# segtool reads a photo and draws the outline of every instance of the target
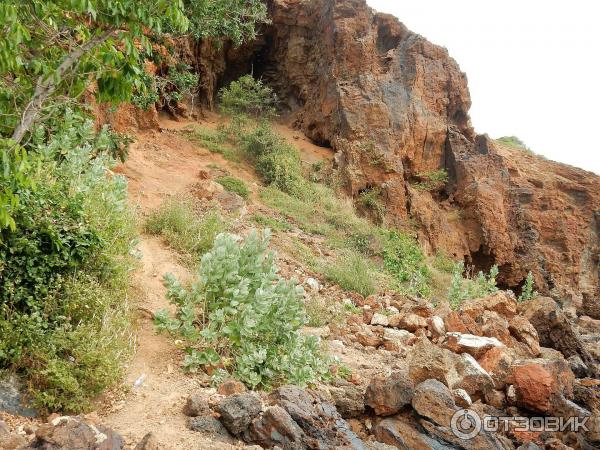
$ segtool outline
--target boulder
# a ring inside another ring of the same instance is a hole
[[[440,425],[449,427],[451,422],[452,417],[455,413],[459,409],[455,403],[453,393],[442,383],[434,379],[430,379],[419,384],[415,389],[412,401],[412,406],[418,414],[431,420]]]
[[[455,332],[464,334],[483,335],[483,331],[480,325],[476,323],[474,319],[466,315],[462,315],[455,311],[451,311],[444,319],[445,328],[447,332]]]
[[[414,385],[411,379],[406,375],[400,372],[393,372],[390,376],[380,375],[373,378],[366,391],[364,399],[364,403],[373,409],[376,415],[383,416],[389,416],[397,413],[405,406],[410,404],[414,393]]]
[[[389,324],[389,317],[386,315],[378,313],[375,313],[372,317],[370,321],[370,324],[376,326],[378,325],[387,327]]]
[[[506,383],[506,379],[510,374],[511,369],[514,359],[512,352],[507,347],[494,347],[486,352],[478,361],[479,365],[492,377],[495,389],[504,389]]]
[[[231,443],[235,442],[228,430],[219,420],[214,417],[209,415],[209,416],[192,417],[188,419],[188,427],[193,431],[201,433],[214,440],[217,440],[223,442]]]
[[[394,416],[396,417],[387,418],[379,422],[374,428],[374,436],[379,441],[391,445],[399,449],[440,450],[452,450],[454,447],[437,440],[429,436],[423,432],[422,428],[418,426],[413,418],[409,418],[402,416]]]
[[[272,406],[267,408],[261,416],[253,421],[251,425],[245,433],[244,438],[245,441],[255,443],[267,448],[278,446],[285,449],[296,450],[301,450],[305,448],[304,443],[305,435],[303,431],[286,410],[279,406]]]
[[[26,445],[27,441],[23,437],[16,434],[11,433],[6,423],[0,420],[0,449],[5,450],[16,450],[20,449]]]
[[[427,338],[420,338],[412,348],[408,358],[409,370],[409,376],[415,385],[420,383],[429,379],[436,379],[449,387],[456,383],[458,378],[455,367],[458,360],[459,356],[446,349],[435,346]]]
[[[155,435],[151,432],[147,433],[141,441],[137,444],[134,450],[162,450],[163,446],[159,442]]]
[[[311,448],[333,448],[342,447],[355,448],[359,450],[364,450],[364,444],[351,429],[348,423],[343,419],[334,406],[327,402],[315,392],[301,389],[295,386],[282,386],[270,395],[271,403],[284,409],[292,419],[303,431],[305,441],[310,443]]]
[[[365,389],[347,382],[342,385],[329,387],[329,392],[338,411],[344,419],[348,419],[358,417],[364,413],[365,409]]]
[[[514,317],[510,320],[508,329],[509,329],[511,335],[519,342],[525,344],[529,352],[532,357],[538,357],[541,352],[538,334],[534,326],[522,315],[519,315]]]
[[[183,410],[184,414],[190,417],[195,417],[199,416],[208,415],[211,413],[207,398],[202,394],[192,394],[187,400]]]
[[[404,313],[403,312],[389,317],[389,326],[409,331],[410,332],[414,332],[420,329],[427,328],[428,323],[426,318],[423,317],[414,313]]]
[[[220,414],[222,423],[224,424],[228,431],[235,435],[239,435],[246,430],[255,417],[259,415],[262,409],[262,403],[259,397],[253,393],[240,393],[223,399],[217,406],[216,410]]]
[[[558,350],[567,358],[573,355],[578,355],[589,370],[587,375],[600,377],[600,370],[597,362],[587,349],[576,331],[570,321],[561,310],[553,299],[545,297],[538,297],[521,305],[522,314],[526,317],[536,330],[538,334],[540,344],[545,347],[549,347]]]
[[[489,390],[493,389],[494,383],[491,377],[479,364],[472,356],[464,352],[457,361],[455,368],[457,375],[457,379],[450,387],[454,389],[460,388],[465,390],[471,397],[480,398]]]
[[[492,311],[509,320],[518,314],[518,304],[513,294],[506,291],[500,291],[492,295],[486,297],[466,300],[460,307],[460,312],[469,316],[474,320],[476,320],[484,315],[485,311]]]
[[[219,387],[217,392],[221,395],[229,396],[246,392],[246,386],[241,382],[237,380],[232,379],[228,379],[223,382]]]
[[[564,406],[564,401],[573,397],[574,376],[565,360],[547,361],[543,360],[522,361],[512,367],[512,372],[507,381],[515,387],[516,404],[532,411],[547,414],[559,413]]]
[[[495,338],[478,336],[468,334],[452,333],[447,333],[446,338],[445,347],[447,348],[455,353],[467,353],[476,358],[479,358],[489,350],[495,347],[504,347],[504,344]]]
[[[81,418],[66,416],[54,418],[50,423],[41,425],[36,431],[34,442],[30,445],[34,448],[38,448],[46,450],[70,450],[75,449],[98,450],[121,450],[124,446],[124,442],[121,436],[115,432],[101,425],[96,425],[84,422]]]

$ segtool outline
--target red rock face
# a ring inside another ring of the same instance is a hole
[[[276,89],[294,124],[317,143],[335,148],[337,155],[336,161],[352,196],[372,187],[380,189],[391,222],[400,226],[410,219],[419,223],[419,239],[430,252],[441,250],[485,270],[495,263],[500,266],[500,283],[505,287],[520,287],[529,271],[533,271],[538,291],[568,301],[593,318],[600,318],[599,285],[600,273],[600,178],[587,172],[544,160],[521,151],[500,147],[484,136],[475,136],[468,113],[471,104],[466,76],[446,51],[409,30],[393,16],[374,12],[363,0],[269,0],[272,22],[259,41],[241,50],[224,48],[219,56],[200,46],[202,86],[209,95],[220,85],[251,69]],[[418,175],[445,168],[450,179],[447,185],[431,192],[417,188]]]

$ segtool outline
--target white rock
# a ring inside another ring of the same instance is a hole
[[[312,290],[316,292],[319,292],[321,289],[321,287],[318,281],[315,279],[311,277],[310,277],[305,280],[305,284]]]
[[[384,331],[383,338],[388,341],[401,344],[405,343],[409,340],[415,336],[413,334],[405,330],[390,328],[385,328]]]
[[[386,309],[389,313],[394,314],[398,314],[399,312],[399,311],[396,307],[392,306],[390,306],[386,307]]]
[[[463,389],[454,389],[453,392],[455,401],[458,406],[465,408],[473,404],[471,398],[467,392]]]
[[[445,326],[444,322],[442,318],[438,316],[434,316],[427,320],[428,321],[431,328],[431,330],[434,334],[438,336],[442,336],[446,334]]]
[[[494,347],[504,347],[504,344],[497,339],[492,337],[486,337],[452,332],[447,334],[446,345],[449,349],[457,353],[467,353],[474,357],[478,357],[485,353],[488,350]]]
[[[332,341],[328,341],[328,343],[329,351],[333,353],[343,353],[345,350],[345,345],[342,341],[338,340],[330,340]]]
[[[389,324],[389,320],[388,316],[379,313],[375,313],[372,318],[371,323],[371,325],[379,325],[387,327]]]

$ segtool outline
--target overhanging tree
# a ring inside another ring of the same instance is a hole
[[[167,31],[174,34],[192,33],[195,37],[220,36],[228,37],[238,44],[247,39],[256,37],[256,22],[266,21],[266,6],[258,0],[1,0],[0,5],[0,114],[0,230],[13,225],[10,209],[19,200],[15,192],[26,185],[27,156],[22,150],[33,127],[80,96],[91,83],[97,82],[96,94],[99,100],[117,103],[129,100],[134,89],[144,90],[142,53],[150,54],[153,50],[147,36]]]

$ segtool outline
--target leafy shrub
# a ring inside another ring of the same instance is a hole
[[[391,231],[387,235],[384,245],[384,268],[400,282],[408,293],[419,295],[426,298],[431,292],[430,284],[431,276],[430,271],[427,265],[425,256],[421,248],[416,240],[407,234]]]
[[[178,64],[169,67],[167,72],[164,74],[153,75],[146,72],[140,75],[140,81],[138,84],[138,88],[132,97],[132,104],[141,109],[146,110],[157,103],[160,108],[172,108],[186,96],[192,96],[198,83],[198,75],[193,72],[191,67],[185,64]]]
[[[223,186],[227,191],[235,193],[245,199],[249,197],[250,192],[244,181],[234,177],[230,176],[225,176],[217,179],[217,182]]]
[[[307,183],[303,176],[301,159],[297,149],[286,142],[284,138],[275,132],[267,122],[263,122],[257,128],[245,135],[242,139],[244,150],[251,160],[255,162],[256,170],[266,183],[273,185],[284,192],[297,196],[301,196],[306,192]]]
[[[448,182],[448,175],[446,169],[439,169],[441,170],[420,173],[416,176],[422,181],[420,181],[414,185],[416,189],[427,191],[435,191],[439,190],[445,186]]]
[[[360,255],[353,252],[344,252],[338,258],[335,263],[326,265],[325,274],[328,280],[337,284],[342,288],[349,291],[356,292],[366,297],[376,292],[372,266],[367,259]]]
[[[386,209],[381,198],[381,192],[379,188],[371,188],[367,189],[360,193],[358,200],[358,204],[362,207],[368,211],[373,214],[375,220],[379,223],[383,222],[385,218],[386,213]]]
[[[322,378],[328,374],[327,360],[322,356],[318,339],[314,337],[303,337],[298,330],[307,322],[306,314],[300,298],[303,290],[293,281],[287,281],[277,274],[278,270],[274,263],[274,254],[268,251],[270,232],[266,229],[262,237],[254,230],[242,243],[235,235],[223,234],[217,236],[213,249],[203,257],[196,278],[189,288],[185,288],[172,275],[165,276],[169,300],[178,308],[174,318],[165,310],[157,314],[157,327],[186,339],[189,350],[183,365],[189,370],[196,370],[202,366],[222,367],[251,388],[272,386],[287,383],[304,385]]]
[[[458,262],[454,260],[444,252],[437,252],[434,257],[432,265],[435,268],[445,273],[452,274],[455,272]]]
[[[235,81],[231,82],[229,86],[220,90],[219,95],[219,99],[221,108],[226,114],[235,115],[243,114],[252,116],[258,118],[268,119],[274,116],[276,112],[275,106],[277,101],[277,98],[272,89],[264,84],[261,80],[256,80],[250,75],[245,75]]]
[[[538,296],[538,292],[534,290],[534,280],[532,272],[530,271],[527,276],[521,294],[518,298],[518,302],[525,302],[533,299]]]
[[[18,191],[20,200],[14,211],[15,230],[6,229],[1,232],[0,265],[0,369],[10,369],[18,372],[26,378],[36,405],[42,408],[78,412],[88,407],[92,399],[120,378],[124,354],[129,351],[127,296],[128,273],[132,266],[131,250],[135,242],[135,219],[128,209],[126,183],[122,177],[106,177],[107,157],[95,156],[96,150],[82,138],[83,146],[74,148],[67,154],[57,153],[60,147],[50,141],[39,157],[40,167],[30,174],[37,188]],[[58,135],[56,139],[64,141],[67,137]],[[73,137],[76,133],[71,129],[68,134]]]
[[[150,214],[145,223],[145,231],[150,234],[162,236],[167,244],[182,254],[185,262],[191,264],[199,261],[202,255],[211,249],[217,235],[226,229],[226,223],[217,210],[212,210],[204,214],[200,214],[198,204],[191,198],[170,198],[163,203],[160,208]]]
[[[484,297],[498,292],[496,281],[499,271],[498,266],[494,265],[487,276],[481,270],[475,278],[465,278],[463,275],[465,269],[463,263],[459,263],[456,267],[452,277],[452,281],[448,293],[448,299],[452,308],[457,309],[465,300]]]

